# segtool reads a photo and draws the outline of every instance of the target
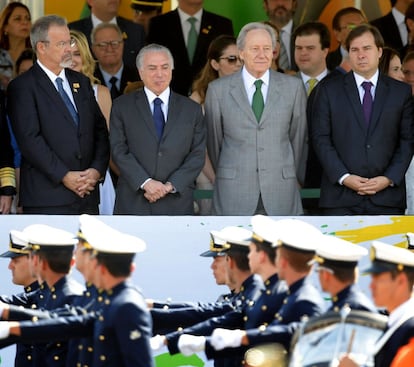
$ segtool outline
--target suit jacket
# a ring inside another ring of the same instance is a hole
[[[224,34],[233,35],[233,29],[231,20],[207,11],[203,10],[201,25],[196,48],[192,64],[190,64],[184,39],[179,15],[177,9],[155,17],[151,19],[147,39],[147,43],[156,43],[166,46],[172,53],[174,60],[174,64],[173,79],[171,85],[172,89],[178,93],[188,96],[191,89],[192,83],[197,75],[204,66],[207,60],[206,56],[209,45],[217,36]]]
[[[69,82],[80,119],[78,127],[74,122],[58,91],[41,67],[36,62],[31,69],[13,80],[8,86],[8,111],[16,138],[22,154],[20,193],[21,206],[40,207],[65,206],[89,203],[91,207],[99,203],[99,189],[94,190],[88,197],[81,198],[63,185],[62,179],[68,171],[80,171],[89,168],[96,168],[104,178],[109,159],[109,145],[108,134],[105,120],[96,102],[89,79],[83,75],[69,69],[65,70],[66,76]]]
[[[162,138],[159,142],[149,103],[143,89],[135,92],[121,96],[114,101],[111,114],[111,133],[110,137],[112,158],[120,170],[120,175],[116,189],[116,197],[114,214],[154,215],[184,215],[193,214],[193,193],[195,180],[204,165],[205,155],[205,131],[201,106],[187,98],[171,92],[168,108],[168,114]],[[177,193],[171,193],[154,203],[149,203],[140,187],[149,177],[162,182],[171,182],[176,189]]]
[[[335,50],[333,51],[328,53],[326,60],[328,70],[333,70],[338,66],[340,65],[342,61],[341,46],[340,46]]]
[[[314,148],[322,165],[323,171],[321,186],[320,206],[328,208],[345,207],[351,207],[356,205],[365,198],[337,182],[346,173],[354,174],[369,178],[383,175],[391,179],[394,185],[383,190],[369,198],[376,205],[399,208],[405,208],[406,204],[405,193],[405,173],[411,160],[413,152],[413,105],[410,87],[406,84],[395,80],[383,75],[379,76],[375,94],[371,119],[368,128],[363,115],[362,107],[353,72],[323,81],[316,90],[311,117],[311,134]]]
[[[125,88],[129,83],[138,81],[139,77],[138,72],[136,66],[132,67],[129,66],[125,64],[121,75],[120,88],[119,90],[122,95]],[[111,87],[111,86],[106,83],[102,73],[97,64],[95,69],[94,76],[100,80],[102,84],[102,85],[106,85],[109,89],[110,91]]]
[[[123,62],[131,67],[136,68],[136,57],[138,52],[145,45],[145,34],[142,26],[120,16],[116,17],[117,24],[123,33],[124,43]],[[91,47],[91,41],[90,37],[92,32],[93,26],[90,15],[89,17],[85,18],[69,23],[69,28],[80,31],[86,35],[86,36]]]
[[[213,81],[208,87],[205,105],[207,132],[207,145],[210,158],[216,173],[215,189],[213,199],[213,212],[218,215],[251,215],[255,212],[260,193],[268,215],[298,215],[302,213],[302,207],[298,181],[303,183],[307,149],[306,138],[307,133],[306,118],[306,97],[302,81],[297,78],[276,72],[270,71],[269,88],[262,117],[259,124],[249,104],[241,72]]]
[[[384,16],[374,20],[370,23],[374,26],[378,28],[384,39],[385,45],[393,48],[400,52],[403,48],[403,42],[400,35],[399,29],[392,12],[390,12]]]

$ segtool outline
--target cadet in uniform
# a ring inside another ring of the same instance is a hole
[[[18,323],[11,322],[1,326],[0,337],[6,337],[10,334],[19,336],[23,340],[43,338],[54,340],[59,337],[74,338],[93,336],[93,360],[90,366],[121,367],[154,367],[149,344],[152,327],[151,319],[140,291],[127,280],[131,276],[132,263],[135,253],[143,251],[146,244],[139,238],[121,233],[108,226],[101,226],[91,225],[82,227],[82,237],[86,239],[93,249],[93,259],[88,266],[93,273],[93,280],[96,287],[105,290],[105,295],[101,309],[96,312],[89,312],[82,315],[59,317],[55,319],[41,320],[35,323],[26,321]]]
[[[285,281],[288,287],[282,306],[276,314],[274,320],[268,326],[262,325],[258,328],[243,330],[239,329],[231,330],[219,328],[215,330],[209,338],[200,337],[197,341],[192,338],[180,340],[181,350],[186,347],[188,352],[197,352],[205,349],[208,359],[231,355],[245,351],[245,346],[249,346],[272,342],[281,344],[288,350],[294,332],[299,326],[302,318],[320,315],[325,307],[319,291],[312,285],[308,278],[311,267],[309,263],[313,257],[321,236],[319,230],[307,223],[296,219],[285,219],[278,235],[278,240],[273,239],[272,244],[277,247],[276,261],[279,277]]]
[[[14,230],[10,230],[10,236],[9,247],[7,251],[0,255],[1,257],[10,259],[9,268],[12,272],[12,280],[14,284],[24,286],[24,296],[31,294],[31,299],[35,302],[37,291],[39,288],[39,284],[36,278],[32,273],[29,264],[29,251],[23,249],[28,246],[28,241],[24,233]],[[17,343],[16,346],[15,367],[28,367],[32,365],[32,352],[33,346],[29,344]],[[29,304],[28,302],[27,307],[36,307],[35,303]]]
[[[328,311],[332,310],[337,312],[345,306],[349,307],[353,310],[360,310],[374,312],[378,312],[371,300],[359,290],[356,284],[358,276],[358,261],[369,252],[363,247],[330,235],[324,235],[321,240],[317,249],[315,257],[312,262],[317,264],[316,270],[319,276],[319,280],[322,290],[329,293],[332,298],[332,304]]]
[[[414,253],[406,249],[393,246],[378,241],[374,241],[371,246],[371,266],[365,272],[370,273],[372,278],[370,287],[375,304],[379,307],[385,307],[389,313],[388,328],[376,343],[376,350],[373,351],[375,367],[389,367],[400,349],[407,347],[414,336],[414,300],[412,296],[414,281]],[[351,355],[346,355],[340,360],[339,367],[354,367],[359,365],[353,361]]]

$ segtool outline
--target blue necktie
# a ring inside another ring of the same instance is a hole
[[[79,123],[79,117],[77,112],[69,97],[63,88],[63,79],[59,77],[57,78],[56,79],[56,83],[58,87],[59,94],[60,94],[66,106],[69,111],[72,118],[76,125],[80,124]]]
[[[165,123],[165,120],[163,112],[161,108],[162,103],[163,103],[161,99],[157,97],[158,98],[155,98],[153,102],[154,104],[153,116],[156,129],[159,140],[160,140],[162,136]]]
[[[367,126],[369,125],[370,121],[373,102],[371,91],[371,89],[372,83],[368,81],[365,81],[361,84],[364,90],[364,93],[362,105],[365,119]]]

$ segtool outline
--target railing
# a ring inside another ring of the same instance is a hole
[[[301,195],[302,199],[320,198],[320,189],[314,188],[307,188],[305,189],[301,189]],[[198,200],[203,199],[212,199],[213,195],[213,190],[195,190],[194,193],[194,199]]]

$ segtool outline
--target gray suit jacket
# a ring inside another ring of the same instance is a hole
[[[216,80],[209,85],[206,98],[205,107],[207,130],[207,145],[209,155],[216,172],[216,178],[213,202],[213,213],[219,215],[251,215],[255,212],[260,193],[268,215],[298,215],[303,213],[298,183],[303,183],[307,147],[306,138],[307,131],[306,118],[306,97],[302,83],[298,78],[270,71],[269,89],[262,117],[258,123],[249,104],[243,81],[241,72]]]
[[[120,170],[120,176],[117,184],[114,214],[151,215],[184,215],[193,214],[193,193],[195,180],[204,165],[205,157],[205,131],[203,114],[200,105],[186,97],[171,92],[165,128],[160,143],[158,139],[149,103],[143,89],[118,97],[113,103],[110,122],[110,138],[112,158]],[[169,194],[151,205],[144,196],[144,191],[139,188],[149,177],[164,182],[170,181],[176,189],[177,193]]]

